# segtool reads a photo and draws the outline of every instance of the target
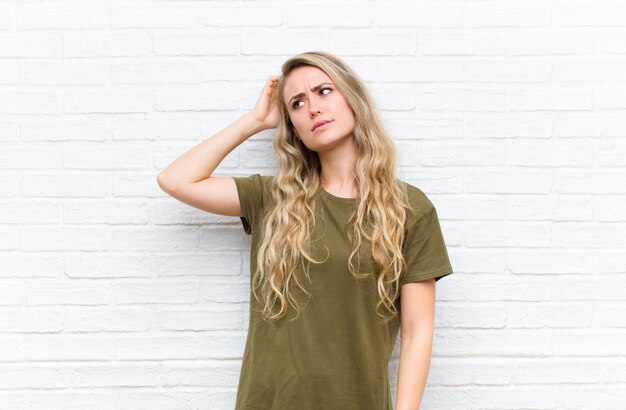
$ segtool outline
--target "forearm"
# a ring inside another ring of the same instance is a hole
[[[418,410],[420,405],[425,388],[430,366],[432,347],[432,337],[424,336],[416,336],[401,343],[396,404],[395,410]]]
[[[251,136],[262,130],[259,124],[250,113],[246,113],[222,130],[193,147],[166,167],[157,177],[160,186],[172,190],[176,185],[184,183],[193,183],[208,178],[229,153]]]

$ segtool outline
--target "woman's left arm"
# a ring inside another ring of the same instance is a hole
[[[401,345],[398,378],[397,394],[395,410],[418,410],[420,405],[425,388],[430,366],[434,328],[435,290],[435,278],[428,280],[406,283],[401,286]]]

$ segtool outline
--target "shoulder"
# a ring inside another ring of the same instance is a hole
[[[262,187],[268,187],[275,176],[270,175],[266,175],[257,173],[246,176],[232,177],[236,180],[244,181],[248,181],[257,186]]]
[[[264,190],[269,192],[272,183],[274,179],[274,175],[267,175],[259,174],[259,178],[262,186]]]
[[[262,194],[264,198],[264,202],[271,198],[271,188],[274,177],[273,175],[256,174],[261,188]]]
[[[251,200],[258,202],[254,205],[260,205],[264,202],[266,197],[268,197],[271,190],[271,183],[273,176],[269,175],[265,175],[258,173],[243,176],[233,177],[237,187],[237,189],[240,194],[240,199],[245,198],[251,198]]]
[[[412,209],[407,211],[407,220],[406,222],[407,226],[411,226],[418,220],[434,211],[435,209],[434,205],[425,193],[418,187],[405,181],[401,181],[406,190],[408,201]]]

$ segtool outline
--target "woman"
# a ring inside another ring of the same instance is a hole
[[[159,185],[175,198],[203,210],[222,215],[240,216],[245,232],[251,235],[251,263],[250,321],[237,394],[236,409],[373,409],[392,409],[388,365],[399,329],[402,337],[396,409],[418,409],[429,370],[434,320],[435,282],[452,271],[435,208],[421,190],[396,178],[397,152],[366,87],[353,70],[337,57],[325,52],[306,52],[288,59],[282,66],[282,75],[269,77],[253,110],[174,161],[158,176]],[[214,177],[210,176],[227,154],[256,132],[276,127],[273,144],[278,166],[276,176],[255,174],[247,177]]]

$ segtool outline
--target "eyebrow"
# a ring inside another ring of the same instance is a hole
[[[316,86],[311,89],[311,91],[315,92],[315,91],[319,90],[322,86],[328,84],[332,85],[332,83],[327,82],[323,82]],[[288,103],[291,103],[292,100],[296,98],[304,96],[306,94],[303,92],[297,94],[292,97],[291,98]]]

